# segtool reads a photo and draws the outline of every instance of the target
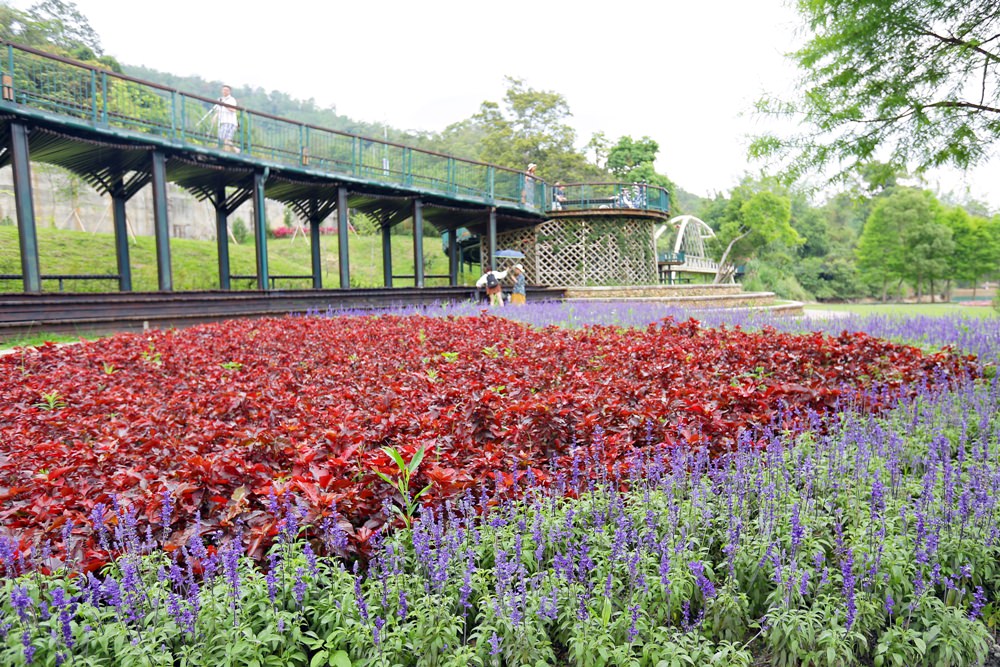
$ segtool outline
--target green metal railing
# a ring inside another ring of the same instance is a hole
[[[4,79],[0,106],[14,105],[77,120],[81,125],[119,133],[152,135],[175,146],[230,151],[268,163],[333,174],[375,184],[443,195],[451,198],[491,205],[502,205],[536,213],[569,208],[631,208],[668,212],[669,202],[664,189],[642,184],[576,184],[563,186],[561,196],[548,183],[515,170],[329,129],[237,107],[238,129],[230,147],[222,144],[215,125],[217,100],[194,95],[12,43],[0,42],[7,47],[0,68]]]
[[[661,187],[637,183],[578,183],[580,184],[555,185],[546,187],[550,204],[548,208],[553,211],[568,210],[621,209],[655,211],[665,213],[669,211],[669,196],[667,191]]]

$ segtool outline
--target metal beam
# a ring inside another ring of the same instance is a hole
[[[384,287],[393,287],[391,228],[389,225],[383,224],[381,228],[383,267]]]
[[[265,186],[270,170],[266,168],[262,171],[254,172],[253,193],[254,236],[257,274],[257,286],[259,290],[265,291],[269,289],[268,255],[267,250],[267,226],[265,206]]]
[[[414,269],[415,287],[424,288],[423,243],[423,222],[422,201],[416,198],[413,202],[413,212],[412,216],[413,224],[413,239]]]
[[[311,252],[312,274],[313,289],[322,289],[322,273],[321,236],[320,229],[323,218],[322,214],[314,213],[309,220]]]
[[[488,226],[488,235],[487,239],[488,243],[487,250],[489,258],[489,266],[483,266],[484,272],[487,270],[492,270],[496,268],[495,256],[496,250],[497,221],[496,214],[496,207],[490,207],[489,211]]]
[[[125,292],[132,291],[132,285],[130,265],[130,255],[128,241],[128,230],[126,212],[127,195],[122,177],[118,176],[115,180],[111,192],[116,259],[119,278],[119,290]]]
[[[448,253],[449,263],[449,282],[450,286],[458,286],[459,261],[458,250],[457,229],[453,229],[449,233]]]
[[[337,204],[338,246],[340,288],[345,289],[350,288],[349,245],[348,227],[349,223],[348,218],[347,189],[344,185],[337,188]]]
[[[226,192],[224,186],[217,186],[214,202],[216,217],[217,255],[220,290],[231,290],[231,278],[230,259],[228,245],[228,208],[226,202]]]
[[[166,158],[164,153],[158,150],[152,152],[152,186],[154,222],[154,231],[156,242],[156,251],[158,283],[159,291],[173,291],[169,237],[169,226],[166,187],[167,180],[166,173]]]
[[[15,202],[23,286],[24,292],[41,293],[41,281],[36,222],[35,222],[30,172],[30,156],[27,126],[19,122],[10,122],[10,146],[15,196]]]

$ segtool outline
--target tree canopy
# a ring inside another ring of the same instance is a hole
[[[791,203],[788,197],[768,190],[752,192],[745,184],[735,190],[723,214],[721,227],[717,235],[718,243],[725,246],[720,258],[714,282],[719,284],[734,272],[736,261],[754,256],[760,248],[774,242],[780,242],[790,246],[800,245],[803,240],[791,225]]]
[[[785,175],[792,179],[809,170],[832,168],[843,178],[866,163],[877,160],[919,171],[945,164],[965,168],[985,160],[990,145],[1000,137],[1000,12],[995,2],[966,2],[962,0],[797,0],[798,9],[812,34],[808,42],[793,56],[803,72],[797,101],[765,99],[758,104],[762,112],[794,116],[803,123],[804,132],[794,137],[761,136],[750,147],[750,156],[785,159]]]

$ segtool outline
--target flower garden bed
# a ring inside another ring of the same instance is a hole
[[[702,328],[695,322],[666,322],[639,330],[604,327],[538,330],[498,317],[446,318],[386,317],[286,318],[207,325],[184,330],[118,336],[72,347],[45,347],[0,358],[0,429],[5,434],[0,453],[0,520],[19,535],[24,547],[90,521],[94,507],[116,499],[139,509],[140,531],[150,524],[173,548],[188,538],[197,514],[206,533],[230,532],[237,519],[246,526],[250,552],[258,557],[275,532],[276,519],[265,511],[269,494],[295,493],[310,502],[307,522],[316,523],[334,504],[351,525],[351,541],[362,546],[382,521],[381,504],[392,492],[375,474],[395,469],[382,447],[394,447],[408,458],[420,446],[428,451],[416,484],[432,483],[428,501],[439,501],[486,480],[504,487],[515,470],[530,470],[543,483],[563,464],[573,445],[589,445],[601,430],[602,467],[623,459],[633,448],[658,445],[704,448],[713,454],[729,450],[741,435],[802,417],[807,408],[821,415],[853,400],[873,406],[916,381],[941,383],[974,369],[968,361],[948,353],[928,354],[855,332],[834,337]],[[158,525],[159,508],[165,492],[179,509],[171,526]],[[105,561],[92,538],[78,547],[95,568]]]
[[[974,360],[947,352],[930,354],[855,332],[826,335],[707,328],[670,320],[645,327],[533,328],[492,316],[450,318],[382,316],[264,320],[115,337],[77,346],[19,351],[0,360],[0,487],[4,533],[0,537],[0,664],[221,665],[779,665],[974,665],[986,659],[998,620],[1000,382],[980,379]],[[408,459],[424,450],[410,489],[431,485],[412,529],[385,530],[399,496],[381,476],[401,479],[391,451]]]

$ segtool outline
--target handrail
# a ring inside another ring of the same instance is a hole
[[[6,45],[6,57],[0,57],[0,69],[4,76],[0,106],[23,105],[50,115],[68,116],[89,126],[153,136],[199,150],[226,150],[240,155],[305,170],[347,176],[378,185],[442,194],[451,198],[493,205],[500,204],[539,214],[559,209],[551,184],[517,170],[298,121],[235,105],[239,128],[230,145],[205,121],[217,110],[218,100],[193,94],[2,39],[0,45]],[[670,203],[665,190],[649,185],[640,185],[650,195],[634,202],[620,198],[633,184],[574,184],[568,187],[604,188],[611,185],[623,206],[667,212]]]

